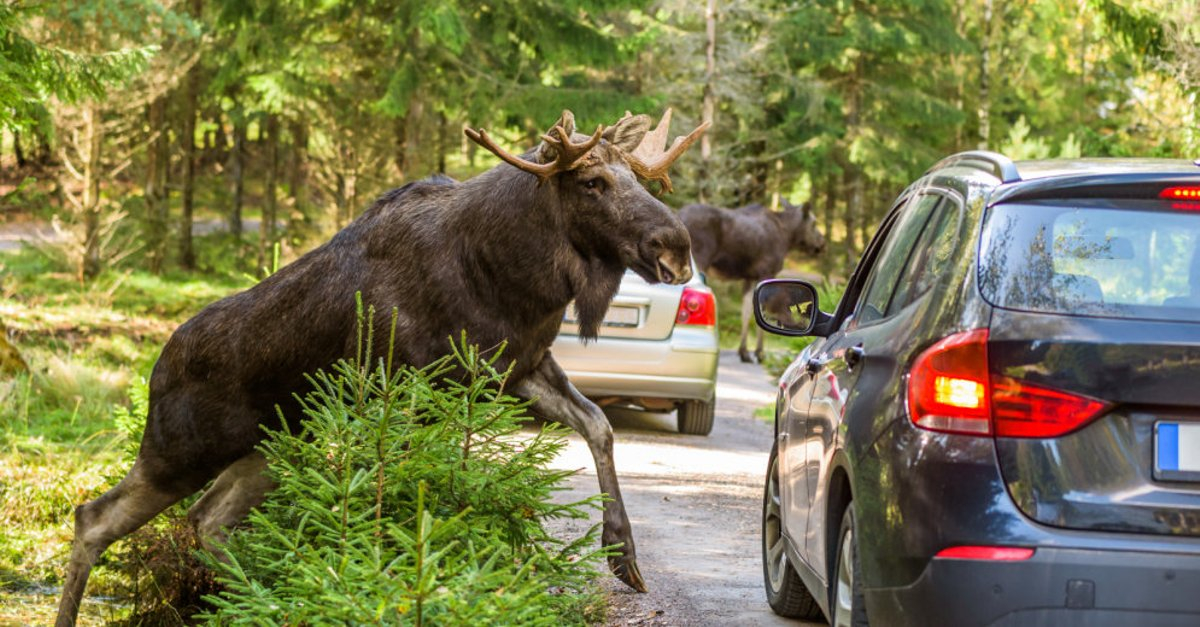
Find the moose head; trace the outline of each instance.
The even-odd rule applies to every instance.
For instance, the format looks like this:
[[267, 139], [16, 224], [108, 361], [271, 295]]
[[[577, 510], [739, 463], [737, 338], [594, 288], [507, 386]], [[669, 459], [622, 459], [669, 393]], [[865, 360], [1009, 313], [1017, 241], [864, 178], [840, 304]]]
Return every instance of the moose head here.
[[818, 255], [824, 250], [826, 243], [825, 237], [820, 231], [810, 203], [803, 203], [799, 205], [792, 205], [783, 199], [782, 204], [781, 218], [789, 234], [789, 248], [796, 249], [813, 256]]
[[657, 182], [663, 192], [673, 191], [667, 169], [709, 127], [707, 122], [665, 149], [672, 111], [668, 108], [653, 132], [649, 116], [627, 114], [608, 128], [599, 125], [590, 136], [576, 133], [574, 115], [568, 110], [541, 138], [542, 144], [518, 157], [499, 147], [483, 130], [466, 130], [468, 136], [510, 165], [536, 177], [541, 201], [555, 204], [565, 224], [572, 247], [587, 257], [605, 264], [630, 268], [648, 282], [682, 284], [691, 278], [689, 234], [675, 214], [644, 188], [638, 179]]

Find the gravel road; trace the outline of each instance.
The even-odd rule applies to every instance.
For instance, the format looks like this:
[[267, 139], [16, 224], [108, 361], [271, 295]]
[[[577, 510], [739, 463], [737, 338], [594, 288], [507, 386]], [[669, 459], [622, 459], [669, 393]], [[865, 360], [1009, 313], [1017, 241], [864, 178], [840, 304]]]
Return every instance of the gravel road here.
[[[762, 583], [759, 524], [763, 482], [773, 430], [770, 423], [752, 416], [756, 408], [773, 405], [775, 394], [771, 379], [756, 365], [740, 363], [735, 352], [723, 351], [720, 358], [715, 427], [709, 437], [682, 435], [676, 432], [674, 414], [652, 414], [614, 410], [609, 413], [615, 432], [615, 460], [638, 551], [639, 568], [651, 592], [639, 595], [607, 575], [600, 580], [610, 597], [610, 625], [818, 625], [778, 619], [766, 604]], [[564, 469], [582, 469], [561, 498], [575, 500], [598, 492], [591, 455], [582, 440], [573, 436], [567, 450], [554, 463]], [[567, 532], [580, 533], [583, 522], [562, 525]]]

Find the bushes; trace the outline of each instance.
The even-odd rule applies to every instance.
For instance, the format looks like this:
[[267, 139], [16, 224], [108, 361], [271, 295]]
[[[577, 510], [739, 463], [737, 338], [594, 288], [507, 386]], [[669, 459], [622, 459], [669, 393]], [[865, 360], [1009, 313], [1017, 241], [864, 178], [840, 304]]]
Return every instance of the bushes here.
[[526, 420], [525, 405], [502, 393], [509, 373], [495, 369], [499, 352], [486, 357], [462, 340], [451, 355], [423, 369], [397, 367], [367, 358], [341, 362], [312, 378], [314, 389], [304, 400], [305, 421], [300, 433], [275, 432], [261, 445], [279, 487], [224, 548], [225, 561], [210, 560], [226, 590], [209, 598], [215, 608], [207, 618], [223, 624], [551, 624], [587, 622], [600, 604], [587, 585], [602, 554], [594, 551], [596, 528], [574, 542], [562, 543], [545, 532], [544, 521], [558, 517], [582, 518], [594, 500], [566, 505], [550, 503], [550, 496], [569, 473], [544, 468], [564, 444], [559, 427], [547, 426], [532, 437], [515, 437]]

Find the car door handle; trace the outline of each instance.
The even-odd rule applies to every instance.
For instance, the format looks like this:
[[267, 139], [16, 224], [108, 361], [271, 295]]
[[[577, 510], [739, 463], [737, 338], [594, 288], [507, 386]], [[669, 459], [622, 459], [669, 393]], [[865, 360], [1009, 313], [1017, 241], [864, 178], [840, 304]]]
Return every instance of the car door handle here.
[[852, 370], [854, 368], [861, 362], [865, 354], [862, 343], [846, 349], [844, 359], [847, 365], [847, 368]]

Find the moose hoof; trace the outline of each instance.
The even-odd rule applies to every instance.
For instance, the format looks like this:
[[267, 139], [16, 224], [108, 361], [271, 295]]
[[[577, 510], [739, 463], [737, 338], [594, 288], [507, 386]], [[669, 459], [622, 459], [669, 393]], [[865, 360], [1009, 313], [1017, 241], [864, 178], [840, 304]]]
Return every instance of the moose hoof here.
[[641, 575], [636, 563], [636, 559], [631, 556], [614, 556], [609, 558], [610, 569], [618, 579], [641, 594], [649, 591]]
[[739, 351], [739, 355], [741, 362], [746, 363], [752, 363], [752, 359], [750, 353], [744, 349]]
[[754, 354], [755, 358], [755, 361], [760, 364], [762, 364], [764, 359], [764, 352], [760, 351], [756, 351]]

